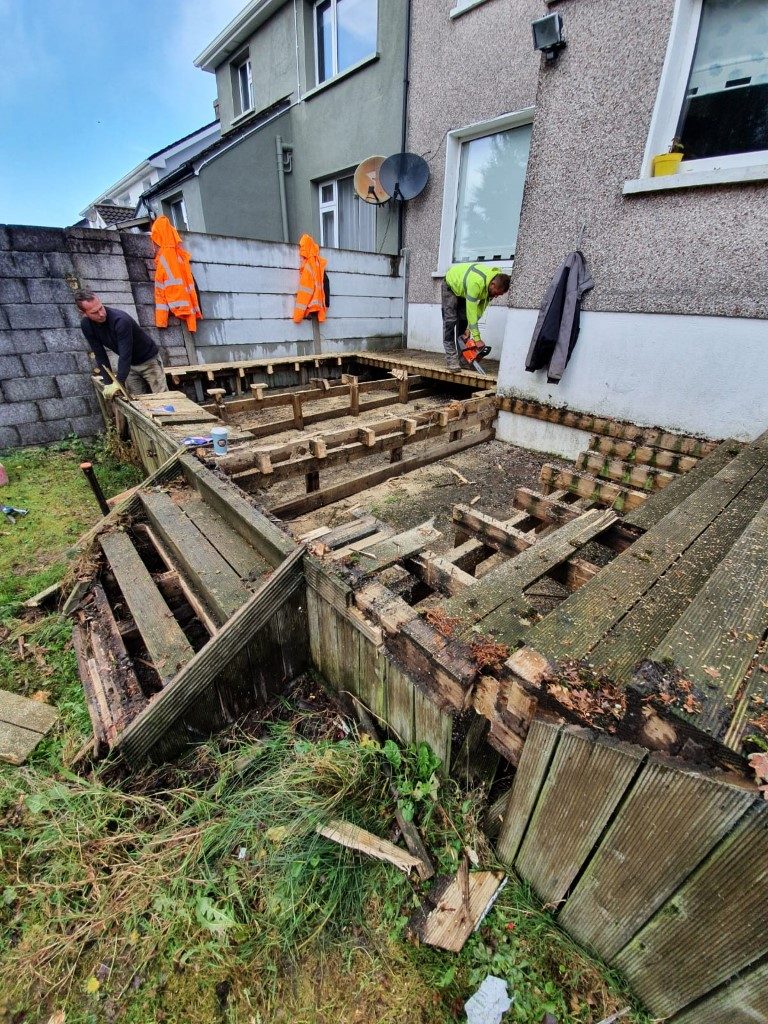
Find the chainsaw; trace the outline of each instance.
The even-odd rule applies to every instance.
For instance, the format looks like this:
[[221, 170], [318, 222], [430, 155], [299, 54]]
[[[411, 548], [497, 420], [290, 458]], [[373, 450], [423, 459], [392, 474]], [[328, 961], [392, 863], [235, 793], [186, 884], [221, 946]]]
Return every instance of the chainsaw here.
[[468, 332], [457, 338], [457, 349], [460, 361], [467, 364], [475, 372], [482, 375], [487, 375], [480, 364], [480, 360], [490, 353], [491, 347], [484, 344], [473, 339]]

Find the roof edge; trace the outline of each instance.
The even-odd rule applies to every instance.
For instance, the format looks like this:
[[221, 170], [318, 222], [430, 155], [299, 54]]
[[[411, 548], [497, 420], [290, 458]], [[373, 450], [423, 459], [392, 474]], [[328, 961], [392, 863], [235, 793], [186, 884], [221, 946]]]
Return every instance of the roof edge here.
[[229, 56], [265, 21], [276, 11], [285, 4], [288, 0], [251, 0], [244, 8], [213, 40], [194, 60], [193, 65], [205, 71], [212, 72]]

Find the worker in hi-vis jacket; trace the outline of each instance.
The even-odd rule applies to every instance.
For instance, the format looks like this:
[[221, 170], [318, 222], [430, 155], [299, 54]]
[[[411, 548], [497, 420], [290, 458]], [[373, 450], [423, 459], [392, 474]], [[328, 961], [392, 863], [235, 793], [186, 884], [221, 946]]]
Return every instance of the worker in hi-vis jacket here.
[[466, 334], [476, 359], [491, 350], [483, 345], [478, 326], [479, 320], [491, 300], [507, 292], [510, 285], [510, 277], [497, 267], [482, 263], [458, 263], [450, 267], [442, 284], [443, 341], [448, 369], [462, 369], [455, 337], [463, 339]]

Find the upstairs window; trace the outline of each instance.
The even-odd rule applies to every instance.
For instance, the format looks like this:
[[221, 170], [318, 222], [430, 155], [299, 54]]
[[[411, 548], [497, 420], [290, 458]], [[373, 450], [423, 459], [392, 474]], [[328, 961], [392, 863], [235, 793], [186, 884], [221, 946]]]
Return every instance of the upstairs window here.
[[768, 150], [768, 0], [702, 0], [695, 45], [677, 131], [686, 161]]
[[353, 177], [349, 176], [321, 183], [318, 188], [321, 232], [320, 244], [327, 247], [342, 248], [370, 252], [375, 251], [376, 235], [376, 207], [363, 201], [356, 195], [353, 185]]
[[185, 205], [183, 197], [181, 196], [168, 201], [168, 215], [174, 227], [179, 231], [184, 231], [188, 230], [187, 218]]
[[316, 80], [318, 85], [351, 67], [367, 57], [375, 55], [377, 35], [377, 0], [317, 0], [314, 11], [316, 71]]
[[235, 105], [237, 116], [250, 111], [254, 108], [252, 73], [252, 67], [250, 57], [249, 57], [234, 65], [234, 72], [233, 81], [235, 96]]

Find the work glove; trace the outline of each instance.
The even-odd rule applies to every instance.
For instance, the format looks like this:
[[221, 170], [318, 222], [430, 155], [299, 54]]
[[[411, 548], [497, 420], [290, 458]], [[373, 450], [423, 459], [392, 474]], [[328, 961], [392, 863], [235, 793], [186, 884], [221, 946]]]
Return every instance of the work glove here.
[[104, 387], [103, 394], [106, 399], [111, 400], [116, 396], [124, 393], [122, 387], [117, 381]]

